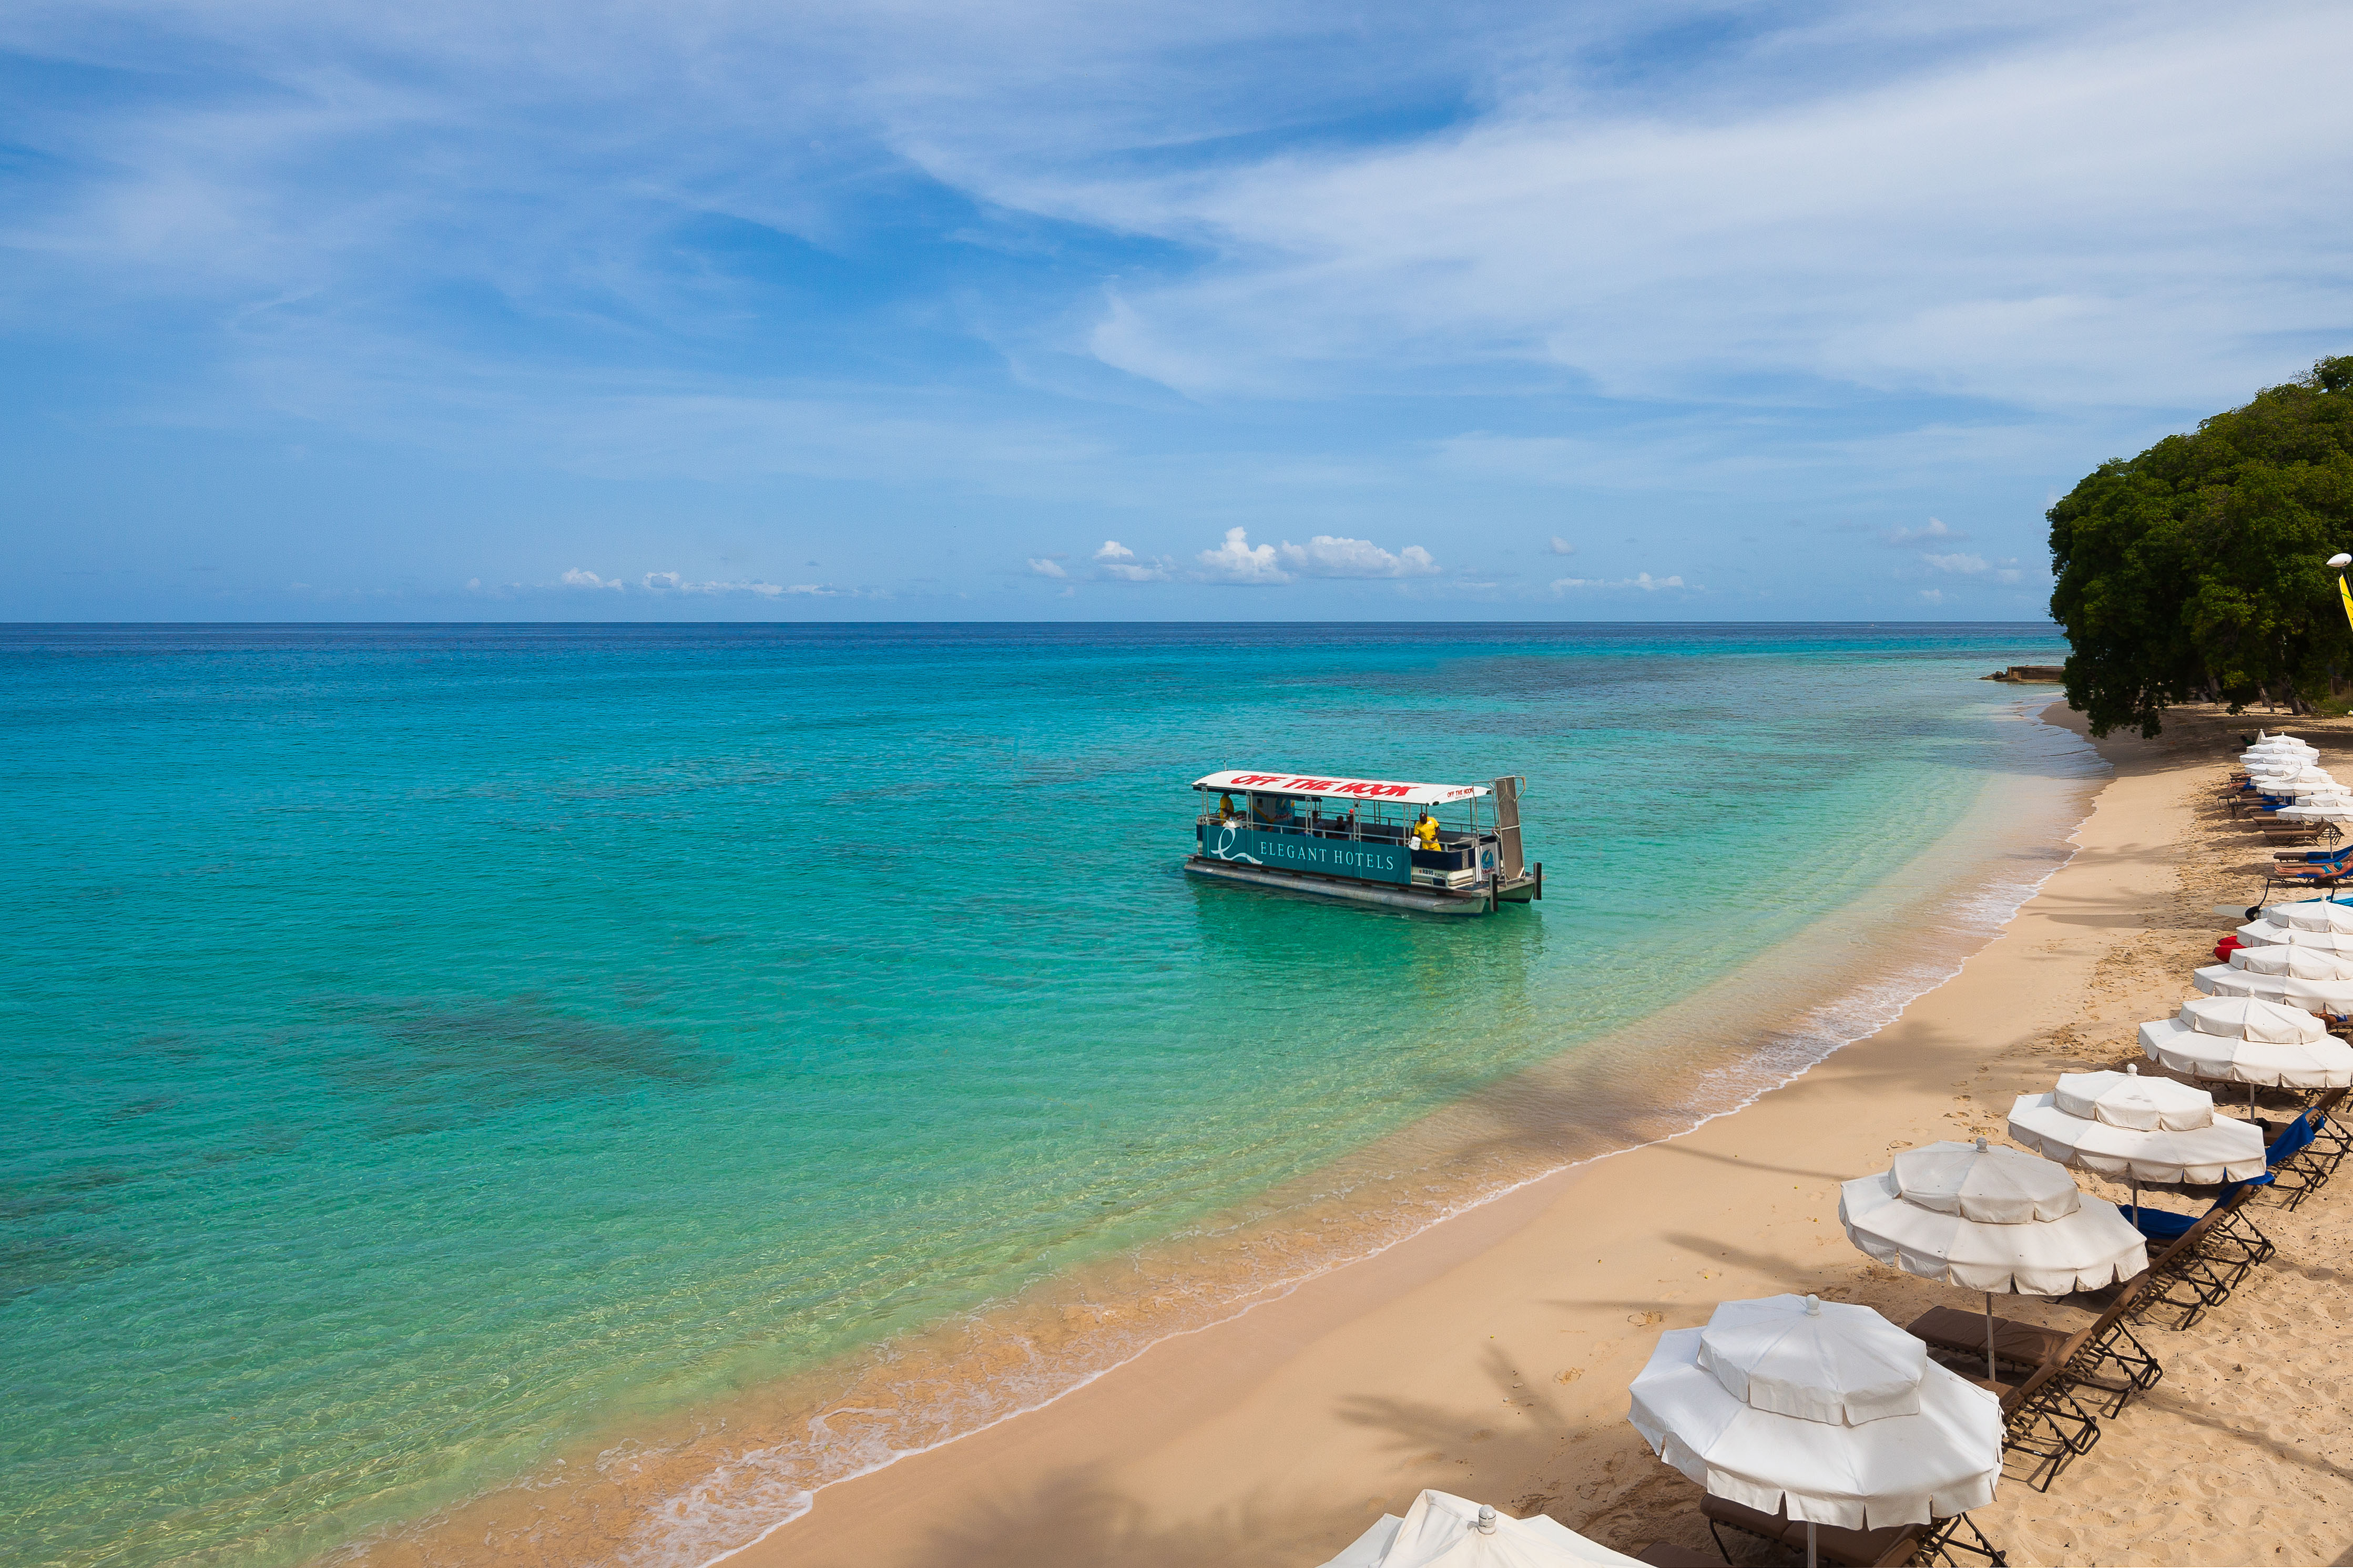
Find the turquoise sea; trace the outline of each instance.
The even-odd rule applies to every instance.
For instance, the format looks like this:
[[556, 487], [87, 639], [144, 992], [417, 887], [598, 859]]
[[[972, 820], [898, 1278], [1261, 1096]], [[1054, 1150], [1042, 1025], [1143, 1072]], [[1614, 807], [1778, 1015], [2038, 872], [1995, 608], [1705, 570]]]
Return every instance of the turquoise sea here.
[[[10, 1132], [0, 1156], [0, 1552], [10, 1564], [293, 1563], [537, 1471], [571, 1451], [970, 1313], [1275, 1194], [1468, 1096], [1684, 999], [1906, 870], [2011, 780], [2086, 776], [2081, 743], [2020, 716], [2052, 697], [1974, 680], [1996, 666], [2063, 656], [2048, 626], [1490, 626], [0, 627], [8, 953], [0, 1058]], [[1195, 775], [1251, 765], [1457, 783], [1525, 774], [1528, 854], [1546, 864], [1546, 901], [1469, 921], [1324, 905], [1186, 879]], [[645, 1534], [637, 1560], [694, 1563], [807, 1500], [773, 1484]]]

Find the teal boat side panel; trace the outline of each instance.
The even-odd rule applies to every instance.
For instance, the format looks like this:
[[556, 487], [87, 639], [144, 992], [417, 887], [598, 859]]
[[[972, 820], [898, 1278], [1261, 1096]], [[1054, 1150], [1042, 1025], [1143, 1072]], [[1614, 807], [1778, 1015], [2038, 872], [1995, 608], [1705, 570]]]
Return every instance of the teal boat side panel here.
[[1410, 852], [1401, 844], [1371, 843], [1267, 832], [1236, 822], [1206, 825], [1201, 833], [1202, 853], [1208, 858], [1242, 864], [1406, 885], [1411, 881]]

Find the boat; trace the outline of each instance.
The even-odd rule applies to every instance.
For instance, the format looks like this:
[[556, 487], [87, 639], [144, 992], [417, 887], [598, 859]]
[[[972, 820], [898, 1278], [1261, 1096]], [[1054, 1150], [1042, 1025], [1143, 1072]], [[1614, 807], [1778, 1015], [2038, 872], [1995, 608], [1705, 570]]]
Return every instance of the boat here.
[[1493, 914], [1505, 902], [1524, 903], [1542, 897], [1542, 862], [1525, 863], [1518, 808], [1525, 778], [1507, 774], [1486, 785], [1434, 784], [1264, 770], [1209, 773], [1192, 785], [1205, 799], [1197, 817], [1197, 851], [1185, 861], [1186, 872], [1205, 879], [1436, 914]]

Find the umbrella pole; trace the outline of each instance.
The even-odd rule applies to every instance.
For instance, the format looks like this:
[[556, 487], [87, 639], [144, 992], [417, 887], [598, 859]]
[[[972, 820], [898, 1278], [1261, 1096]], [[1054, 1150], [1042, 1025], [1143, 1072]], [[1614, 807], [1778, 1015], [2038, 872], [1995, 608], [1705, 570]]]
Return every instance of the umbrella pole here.
[[1987, 1338], [1988, 1369], [1988, 1381], [1998, 1381], [1995, 1361], [1995, 1341], [1992, 1302], [1992, 1294], [1989, 1290], [1985, 1293], [1985, 1310]]
[[1810, 1520], [1807, 1523], [1807, 1568], [1818, 1568], [1818, 1561], [1816, 1544], [1816, 1522]]
[[2134, 1221], [2137, 1228], [2139, 1223], [2138, 1185], [2137, 1172], [2131, 1177], [2132, 1204]]

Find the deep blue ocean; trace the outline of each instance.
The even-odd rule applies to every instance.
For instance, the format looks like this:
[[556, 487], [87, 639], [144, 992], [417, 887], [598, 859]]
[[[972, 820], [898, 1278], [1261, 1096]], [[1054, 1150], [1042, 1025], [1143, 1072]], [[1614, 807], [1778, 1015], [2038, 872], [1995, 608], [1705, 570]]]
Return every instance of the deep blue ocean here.
[[[2023, 744], [2019, 692], [1974, 679], [2000, 665], [2063, 657], [2051, 627], [1472, 626], [19, 627], [0, 629], [8, 962], [0, 1061], [10, 1132], [0, 1156], [0, 1552], [9, 1563], [287, 1563], [523, 1475], [589, 1436], [853, 1353], [1246, 1203], [1492, 1082], [1688, 994], [1890, 875], [1968, 814]], [[1246, 765], [1453, 783], [1525, 774], [1527, 854], [1546, 863], [1546, 901], [1464, 921], [1314, 903], [1187, 879], [1196, 775]], [[1683, 941], [1652, 950], [1618, 941], [1672, 908]]]

